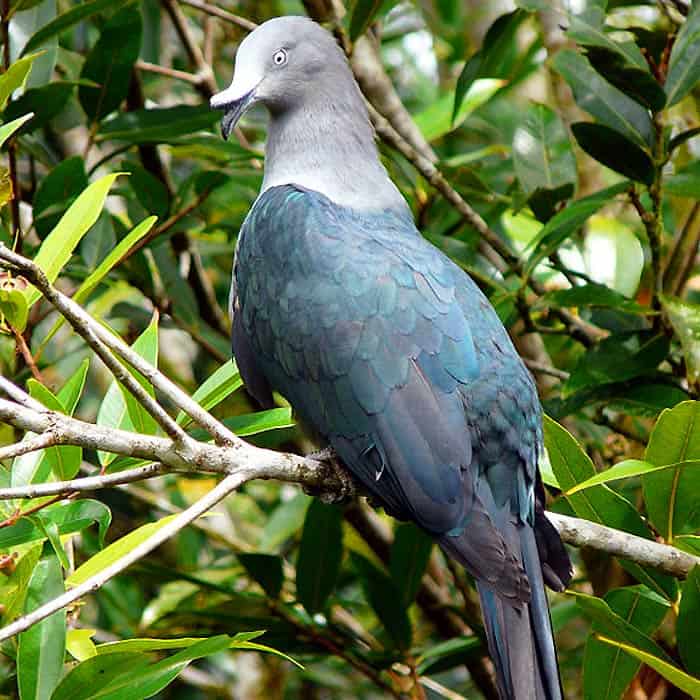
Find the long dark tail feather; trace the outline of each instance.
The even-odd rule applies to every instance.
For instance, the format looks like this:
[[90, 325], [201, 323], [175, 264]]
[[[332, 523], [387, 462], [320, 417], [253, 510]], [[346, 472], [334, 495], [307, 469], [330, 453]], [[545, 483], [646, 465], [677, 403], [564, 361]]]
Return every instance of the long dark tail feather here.
[[517, 526], [523, 566], [530, 584], [530, 602], [518, 603], [501, 597], [488, 585], [477, 582], [479, 592], [490, 654], [495, 666], [499, 691], [503, 700], [561, 700], [562, 694], [552, 630], [541, 567], [534, 530], [526, 524]]

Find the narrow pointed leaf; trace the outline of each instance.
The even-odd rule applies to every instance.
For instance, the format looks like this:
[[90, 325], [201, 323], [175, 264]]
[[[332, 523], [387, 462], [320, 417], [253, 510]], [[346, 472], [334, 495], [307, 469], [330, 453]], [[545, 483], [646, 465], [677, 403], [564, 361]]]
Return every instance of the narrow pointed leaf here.
[[668, 107], [676, 104], [695, 87], [700, 79], [700, 5], [694, 1], [690, 6], [690, 11], [676, 39], [672, 50], [665, 84], [665, 88], [668, 98]]

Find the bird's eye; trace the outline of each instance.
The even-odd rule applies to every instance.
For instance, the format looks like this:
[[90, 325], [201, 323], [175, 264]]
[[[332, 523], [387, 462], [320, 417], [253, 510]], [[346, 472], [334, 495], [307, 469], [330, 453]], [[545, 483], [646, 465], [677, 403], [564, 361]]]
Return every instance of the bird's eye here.
[[287, 61], [287, 52], [283, 49], [279, 49], [274, 53], [273, 58], [273, 63], [278, 66], [284, 65]]

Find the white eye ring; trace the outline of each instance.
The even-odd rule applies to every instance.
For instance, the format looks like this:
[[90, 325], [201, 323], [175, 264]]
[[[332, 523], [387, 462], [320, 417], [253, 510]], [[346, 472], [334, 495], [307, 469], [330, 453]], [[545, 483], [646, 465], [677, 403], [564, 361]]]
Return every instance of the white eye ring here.
[[284, 65], [287, 61], [287, 52], [283, 49], [278, 49], [274, 54], [272, 59], [274, 64], [278, 66]]

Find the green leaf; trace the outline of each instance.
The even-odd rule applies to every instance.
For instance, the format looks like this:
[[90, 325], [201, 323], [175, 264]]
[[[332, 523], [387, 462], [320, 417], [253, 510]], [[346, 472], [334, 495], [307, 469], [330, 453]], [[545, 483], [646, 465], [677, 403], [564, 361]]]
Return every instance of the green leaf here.
[[56, 397], [63, 407], [67, 415], [73, 415], [84, 388], [88, 370], [90, 365], [90, 358], [85, 358], [80, 364], [76, 370], [57, 393]]
[[[243, 381], [234, 360], [228, 360], [206, 379], [204, 383], [197, 389], [192, 398], [206, 410], [210, 410], [224, 400], [242, 386]], [[177, 423], [183, 427], [189, 425], [191, 418], [181, 410], [177, 417]]]
[[270, 551], [276, 548], [291, 537], [302, 528], [308, 510], [313, 499], [305, 494], [299, 493], [291, 499], [282, 503], [272, 512], [263, 529], [259, 546], [261, 550]]
[[160, 219], [164, 219], [168, 214], [170, 206], [170, 196], [167, 188], [163, 182], [143, 167], [135, 162], [126, 161], [121, 164], [121, 169], [130, 172], [129, 184], [137, 199], [147, 212], [154, 214]]
[[[634, 506], [624, 498], [604, 485], [599, 485], [567, 497], [567, 501], [577, 516], [646, 538], [651, 539], [651, 533]], [[567, 430], [546, 415], [543, 422], [545, 446], [555, 475], [562, 489], [566, 491], [597, 474], [590, 459]], [[654, 591], [671, 600], [675, 600], [677, 588], [675, 580], [670, 577], [621, 559], [620, 564], [641, 582], [646, 584]]]
[[435, 101], [428, 107], [414, 116], [414, 120], [421, 131], [426, 140], [432, 142], [451, 132], [463, 123], [473, 111], [490, 100], [493, 95], [505, 85], [505, 80], [484, 78], [475, 81], [468, 90], [455, 119], [452, 118], [452, 101], [449, 95], [445, 95]]
[[599, 75], [586, 58], [572, 50], [566, 49], [557, 53], [553, 61], [553, 66], [565, 79], [572, 89], [577, 104], [606, 126], [617, 131], [644, 149], [648, 149], [654, 141], [654, 133], [651, 119], [646, 109], [612, 85]]
[[[152, 638], [135, 638], [103, 643], [96, 646], [96, 654], [101, 655], [108, 655], [118, 653], [125, 653], [159, 651], [187, 648], [206, 639], [201, 637], [181, 637], [172, 639]], [[229, 646], [231, 648], [238, 644], [255, 639], [263, 635], [265, 631], [255, 631], [238, 633], [232, 637]]]
[[[594, 622], [592, 635], [587, 640], [585, 649], [583, 675], [585, 700], [620, 700], [624, 691], [639, 670], [640, 663], [620, 650], [601, 643], [594, 634], [603, 631], [600, 624]], [[669, 602], [655, 595], [644, 586], [636, 586], [611, 590], [604, 598], [612, 611], [643, 634], [650, 635], [657, 629], [669, 609]]]
[[[92, 499], [82, 499], [76, 502], [66, 503], [59, 503], [47, 507], [42, 511], [44, 519], [50, 521], [56, 525], [59, 535], [63, 536], [79, 532], [94, 524], [98, 524], [98, 541], [102, 544], [107, 529], [111, 520], [111, 514], [109, 508], [100, 502]], [[13, 525], [0, 529], [0, 550], [12, 548], [25, 543], [43, 540], [46, 536], [42, 529], [30, 520], [22, 517]]]
[[665, 87], [669, 107], [677, 103], [696, 86], [700, 77], [700, 7], [697, 2], [692, 2], [689, 13], [677, 36], [671, 53]]
[[663, 308], [680, 341], [686, 364], [686, 371], [688, 379], [695, 384], [700, 377], [700, 305], [690, 303], [674, 297], [663, 296], [661, 300]]
[[700, 127], [694, 127], [681, 132], [677, 134], [670, 140], [667, 149], [669, 154], [689, 140], [699, 135], [700, 135]]
[[[700, 470], [678, 466], [642, 476], [643, 493], [649, 519], [668, 543], [672, 543], [675, 535], [695, 532], [700, 526]], [[648, 462], [654, 465], [679, 464], [688, 460], [700, 460], [700, 402], [686, 401], [671, 409], [662, 412], [651, 434], [644, 458]]]
[[[156, 434], [158, 426], [155, 420], [126, 389], [117, 380], [113, 380], [108, 389], [99, 408], [96, 423], [100, 425], [145, 434]], [[133, 350], [153, 366], [157, 366], [158, 354], [158, 316], [154, 315], [149, 325], [131, 346]], [[154, 396], [153, 387], [136, 370], [130, 369], [132, 375], [150, 395]], [[107, 468], [117, 457], [114, 453], [98, 451], [98, 456], [102, 465]]]
[[275, 555], [260, 553], [239, 553], [236, 556], [248, 573], [263, 589], [271, 598], [278, 598], [281, 590], [284, 578], [281, 557]]
[[66, 639], [66, 650], [78, 661], [83, 661], [96, 655], [96, 648], [92, 638], [96, 634], [96, 629], [68, 629]]
[[700, 199], [700, 161], [694, 160], [686, 166], [664, 180], [664, 189], [667, 194], [694, 199]]
[[588, 283], [567, 289], [561, 289], [545, 293], [536, 303], [536, 308], [567, 307], [599, 307], [616, 309], [631, 313], [646, 314], [650, 312], [649, 308], [641, 305], [606, 285], [595, 283]]
[[43, 45], [50, 39], [59, 35], [79, 22], [107, 9], [112, 11], [133, 0], [94, 0], [90, 2], [86, 2], [62, 13], [31, 36], [22, 50], [23, 54]]
[[454, 100], [451, 120], [453, 125], [457, 121], [464, 99], [474, 82], [480, 75], [482, 56], [481, 52], [477, 50], [466, 62], [459, 76], [456, 84]]
[[431, 675], [463, 665], [467, 659], [482, 651], [484, 645], [482, 640], [475, 636], [461, 636], [434, 644], [420, 654], [417, 660], [416, 672], [421, 676]]
[[115, 541], [94, 555], [74, 571], [66, 580], [67, 585], [73, 587], [79, 585], [127, 554], [136, 547], [153, 535], [177, 515], [171, 515], [154, 522], [148, 523], [140, 527]]
[[[596, 70], [614, 86], [646, 108], [658, 113], [664, 108], [666, 101], [666, 94], [661, 86], [651, 74], [645, 61], [641, 68], [626, 61], [624, 57], [606, 48], [589, 48], [586, 53], [590, 62]], [[637, 48], [635, 44], [628, 42], [628, 44]]]
[[648, 653], [631, 645], [620, 642], [602, 635], [598, 635], [598, 639], [603, 642], [619, 648], [638, 659], [656, 671], [674, 685], [695, 699], [700, 698], [700, 680], [687, 674], [671, 663], [660, 658], [656, 655]]
[[405, 650], [411, 646], [412, 630], [406, 607], [398, 590], [393, 580], [377, 568], [366, 558], [354, 552], [351, 555], [352, 562], [360, 577], [368, 600], [378, 618], [382, 623], [394, 642], [400, 649]]
[[654, 177], [654, 165], [651, 156], [617, 131], [601, 124], [578, 122], [571, 126], [572, 131], [580, 147], [598, 161], [607, 167], [625, 176], [648, 185], [652, 184]]
[[700, 618], [700, 566], [695, 566], [688, 576], [683, 586], [676, 631], [678, 648], [682, 661], [689, 672], [700, 678], [700, 647], [698, 643], [698, 622]]
[[622, 182], [571, 203], [564, 209], [551, 218], [532, 242], [533, 251], [528, 260], [527, 266], [528, 274], [532, 272], [538, 263], [559, 247], [563, 241], [572, 235], [585, 223], [587, 219], [618, 194], [629, 188], [629, 182]]
[[20, 289], [4, 286], [0, 286], [0, 319], [21, 334], [25, 330], [28, 317], [28, 307], [26, 297]]
[[18, 119], [31, 120], [21, 132], [26, 134], [42, 128], [63, 111], [74, 89], [74, 84], [66, 82], [57, 81], [40, 87], [28, 89], [18, 98], [8, 104], [3, 114], [3, 119], [17, 121]]
[[81, 78], [94, 81], [100, 86], [96, 88], [80, 87], [78, 93], [79, 100], [90, 122], [98, 121], [119, 107], [120, 103], [125, 99], [129, 89], [130, 76], [134, 63], [138, 57], [141, 44], [142, 25], [140, 10], [132, 4], [129, 4], [114, 14], [103, 27], [99, 38], [85, 60], [81, 74]]
[[2, 125], [0, 128], [0, 146], [2, 146], [9, 137], [13, 134], [26, 122], [34, 117], [34, 113], [30, 112], [11, 121]]
[[696, 535], [679, 535], [674, 538], [674, 544], [677, 548], [700, 557], [700, 536]]
[[207, 106], [194, 106], [182, 105], [174, 107], [137, 110], [121, 114], [101, 124], [97, 136], [97, 140], [119, 140], [131, 143], [168, 143], [179, 136], [189, 136], [202, 129], [208, 129], [219, 120], [219, 115]]
[[382, 0], [355, 0], [350, 17], [349, 26], [349, 33], [351, 41], [356, 41], [367, 29], [374, 19], [382, 4]]
[[[111, 186], [120, 173], [108, 174], [85, 189], [70, 207], [53, 230], [42, 243], [34, 261], [45, 273], [51, 283], [55, 280], [63, 267], [70, 258], [74, 249], [85, 234], [96, 221], [102, 209], [104, 201]], [[26, 291], [27, 300], [30, 307], [40, 298], [41, 294], [36, 288], [30, 285]]]
[[227, 418], [222, 422], [237, 435], [241, 437], [253, 435], [272, 430], [290, 428], [295, 426], [295, 422], [290, 407], [283, 407]]
[[175, 654], [155, 663], [150, 663], [149, 658], [140, 653], [125, 653], [93, 656], [75, 667], [64, 677], [50, 700], [143, 700], [157, 694], [174, 680], [185, 667], [194, 660], [212, 655], [228, 648], [231, 639], [224, 634], [199, 641]]
[[13, 62], [5, 72], [0, 77], [0, 111], [4, 110], [10, 97], [15, 90], [24, 87], [27, 78], [31, 69], [33, 61], [41, 54], [41, 52], [29, 55]]
[[[61, 677], [65, 650], [66, 628], [66, 612], [63, 608], [37, 623], [18, 636], [17, 663], [17, 676], [20, 700], [49, 700]], [[31, 576], [25, 606], [25, 614], [33, 611], [64, 592], [64, 587], [61, 566], [52, 551], [41, 558]]]
[[67, 571], [72, 567], [61, 542], [57, 525], [49, 519], [45, 518], [41, 511], [36, 514], [27, 518], [36, 522], [38, 526], [44, 533], [48, 541], [60, 563], [63, 570]]
[[575, 596], [576, 602], [587, 617], [596, 623], [596, 629], [598, 633], [633, 646], [670, 662], [671, 658], [657, 643], [624, 618], [612, 610], [606, 601], [596, 597], [577, 592], [569, 591], [569, 595]]
[[697, 468], [700, 467], [700, 460], [688, 460], [683, 462], [659, 466], [651, 464], [642, 460], [632, 459], [627, 459], [601, 472], [568, 490], [565, 495], [570, 495], [599, 484], [606, 484], [616, 480], [638, 476], [666, 469]]
[[518, 126], [514, 131], [512, 152], [516, 174], [527, 196], [539, 189], [554, 190], [564, 185], [577, 182], [576, 162], [566, 130], [561, 120], [552, 109], [542, 104], [531, 104]]
[[315, 499], [307, 510], [297, 563], [297, 598], [311, 615], [322, 610], [337, 581], [343, 554], [342, 531], [342, 511], [339, 507], [325, 504]]
[[401, 523], [396, 526], [394, 540], [391, 550], [389, 570], [393, 581], [400, 596], [402, 604], [407, 608], [411, 605], [419, 588], [431, 554], [434, 541], [426, 532], [411, 523]]

